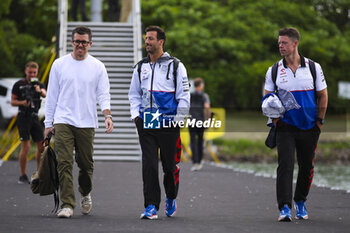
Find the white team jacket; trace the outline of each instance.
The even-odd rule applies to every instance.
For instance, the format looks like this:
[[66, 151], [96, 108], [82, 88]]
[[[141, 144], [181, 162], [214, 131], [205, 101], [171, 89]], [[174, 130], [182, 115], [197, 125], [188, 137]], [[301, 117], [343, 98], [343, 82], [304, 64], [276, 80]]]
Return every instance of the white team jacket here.
[[173, 58], [166, 52], [157, 60], [155, 64], [151, 64], [150, 62], [143, 63], [141, 69], [140, 77], [137, 69], [137, 65], [135, 66], [129, 92], [129, 96], [131, 116], [132, 120], [138, 116], [143, 119], [143, 112], [155, 112], [158, 110], [161, 114], [161, 119], [165, 119], [172, 120], [176, 114], [176, 119], [184, 118], [188, 113], [190, 105], [190, 101], [189, 84], [186, 69], [180, 61], [177, 71], [176, 86], [176, 94], [175, 91], [175, 86], [173, 74]]

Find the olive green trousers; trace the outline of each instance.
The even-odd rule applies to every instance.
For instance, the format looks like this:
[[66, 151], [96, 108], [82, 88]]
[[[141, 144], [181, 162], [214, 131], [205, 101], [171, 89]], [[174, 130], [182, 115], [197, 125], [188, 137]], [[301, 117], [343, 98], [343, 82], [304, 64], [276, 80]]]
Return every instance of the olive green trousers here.
[[74, 191], [73, 172], [74, 155], [72, 154], [75, 148], [75, 160], [79, 168], [79, 175], [78, 179], [79, 187], [79, 191], [82, 196], [88, 195], [92, 189], [92, 178], [94, 166], [93, 155], [93, 145], [95, 130], [94, 128], [79, 128], [66, 124], [54, 124], [55, 132], [54, 148], [57, 156], [57, 167], [60, 185], [60, 198], [62, 203], [61, 208], [70, 208], [74, 209], [76, 205], [75, 195]]

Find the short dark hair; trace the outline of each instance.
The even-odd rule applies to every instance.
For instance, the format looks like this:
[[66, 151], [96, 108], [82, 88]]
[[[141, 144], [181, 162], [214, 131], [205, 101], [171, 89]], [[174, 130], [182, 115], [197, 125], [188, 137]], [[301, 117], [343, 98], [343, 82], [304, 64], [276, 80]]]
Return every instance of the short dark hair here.
[[279, 36], [286, 36], [290, 38], [291, 39], [295, 40], [300, 41], [300, 35], [299, 31], [295, 28], [289, 27], [291, 28], [284, 28], [279, 30]]
[[87, 27], [83, 26], [79, 26], [75, 28], [72, 32], [72, 40], [74, 40], [74, 36], [76, 32], [77, 33], [80, 35], [88, 34], [89, 38], [89, 41], [93, 40], [92, 39], [92, 34], [91, 30]]
[[25, 69], [30, 68], [34, 68], [38, 69], [39, 67], [38, 63], [37, 63], [33, 61], [30, 61], [26, 63], [25, 68]]
[[163, 46], [163, 48], [166, 40], [166, 36], [164, 30], [158, 26], [152, 25], [150, 26], [148, 26], [145, 30], [146, 33], [150, 31], [156, 31], [157, 33], [157, 40], [162, 40], [160, 39], [164, 40]]
[[198, 77], [199, 78], [195, 78], [194, 81], [194, 86], [197, 87], [201, 85], [202, 84], [204, 84], [204, 80], [202, 78]]

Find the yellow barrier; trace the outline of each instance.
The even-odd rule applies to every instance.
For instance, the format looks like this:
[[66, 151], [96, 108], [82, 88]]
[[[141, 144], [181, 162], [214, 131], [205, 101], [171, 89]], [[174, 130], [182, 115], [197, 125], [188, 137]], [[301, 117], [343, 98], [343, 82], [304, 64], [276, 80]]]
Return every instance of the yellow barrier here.
[[[205, 145], [214, 161], [217, 163], [221, 163], [220, 162], [216, 155], [208, 143], [208, 141], [221, 137], [225, 134], [225, 120], [226, 116], [225, 109], [223, 108], [211, 108], [211, 110], [214, 114], [212, 120], [219, 121], [221, 121], [221, 126], [220, 128], [210, 127], [209, 129], [205, 130], [204, 136], [204, 140], [206, 141]], [[181, 138], [181, 142], [184, 149], [189, 157], [192, 157], [192, 152], [189, 145], [190, 145], [190, 137], [189, 130], [186, 128], [182, 128], [180, 132]], [[185, 163], [187, 160], [186, 156], [184, 154], [182, 158], [186, 158], [186, 161], [184, 160]]]
[[13, 152], [21, 143], [21, 142], [19, 139], [6, 153], [2, 159], [2, 161], [7, 161], [10, 156]]
[[0, 155], [1, 155], [6, 146], [7, 145], [3, 145], [3, 144], [5, 140], [5, 139], [11, 130], [15, 122], [16, 122], [17, 116], [14, 116], [11, 121], [8, 127], [2, 137], [0, 143], [1, 148], [0, 149]]
[[52, 64], [56, 56], [56, 52], [54, 51], [51, 56], [50, 60], [47, 66], [46, 67], [45, 71], [41, 79], [41, 81], [43, 84], [46, 80], [50, 70]]
[[[15, 140], [14, 140], [17, 135], [17, 127], [15, 127], [10, 133], [6, 140], [3, 144], [2, 152], [4, 149], [5, 148], [6, 148], [9, 143], [11, 148], [11, 146], [12, 146]], [[12, 142], [12, 143], [9, 142], [13, 141]]]

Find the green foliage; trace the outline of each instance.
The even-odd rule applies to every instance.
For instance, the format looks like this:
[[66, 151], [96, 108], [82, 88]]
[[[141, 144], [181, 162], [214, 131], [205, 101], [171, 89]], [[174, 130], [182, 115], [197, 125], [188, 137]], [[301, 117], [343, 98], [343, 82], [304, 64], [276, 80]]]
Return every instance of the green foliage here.
[[[211, 98], [212, 105], [240, 109], [259, 109], [262, 87], [267, 68], [280, 59], [277, 43], [277, 33], [280, 28], [292, 26], [298, 28], [301, 33], [301, 41], [299, 49], [301, 54], [314, 60], [321, 64], [327, 80], [329, 96], [329, 107], [334, 111], [348, 107], [347, 101], [337, 98], [337, 89], [338, 81], [350, 81], [350, 55], [350, 22], [349, 18], [350, 0], [266, 0], [262, 1], [248, 0], [143, 0], [141, 8], [143, 26], [158, 25], [164, 28], [167, 34], [166, 49], [173, 55], [181, 59], [187, 68], [190, 77], [202, 76], [206, 82], [206, 90]], [[0, 77], [22, 75], [24, 63], [28, 60], [35, 60], [40, 63], [55, 33], [57, 14], [57, 0], [0, 0], [0, 42], [1, 66]], [[104, 12], [107, 16], [107, 5], [104, 1]], [[86, 2], [89, 10], [90, 0]]]
[[52, 38], [55, 34], [56, 27], [57, 13], [57, 0], [16, 0], [12, 2], [8, 18], [15, 21], [17, 30], [21, 33], [31, 34], [30, 35], [43, 41], [48, 45], [50, 44]]
[[43, 56], [45, 53], [45, 51], [38, 52], [43, 43], [39, 40], [28, 34], [23, 34], [18, 32], [13, 21], [4, 20], [0, 22], [0, 49], [2, 56], [0, 63], [1, 67], [4, 67], [0, 71], [0, 77], [18, 77], [23, 76], [24, 67], [27, 61], [31, 60], [35, 60], [39, 62], [43, 60]]
[[213, 142], [218, 148], [218, 155], [221, 160], [226, 161], [231, 161], [233, 160], [243, 162], [243, 161], [258, 162], [275, 162], [277, 158], [277, 150], [275, 149], [272, 150], [266, 147], [263, 141], [254, 141], [246, 139], [229, 140], [220, 138], [218, 139], [214, 139]]
[[0, 24], [0, 52], [1, 56], [0, 63], [0, 67], [2, 67], [2, 69], [0, 71], [0, 76], [4, 76], [8, 75], [10, 76], [11, 72], [16, 69], [15, 65], [14, 64], [14, 57], [12, 56], [10, 48], [7, 45], [6, 47], [7, 42], [5, 38], [6, 34], [6, 30], [5, 32], [7, 22], [1, 21]]
[[[212, 141], [218, 148], [218, 152], [217, 154], [221, 160], [228, 161], [239, 161], [260, 162], [258, 163], [265, 162], [269, 163], [277, 161], [277, 149], [270, 149], [266, 147], [263, 140], [236, 139], [236, 140], [219, 138]], [[350, 147], [350, 142], [342, 140], [338, 140], [334, 141], [321, 141], [318, 146], [316, 152], [316, 159], [317, 163], [348, 163], [350, 160], [349, 151], [350, 153], [349, 145]]]
[[9, 12], [9, 8], [11, 3], [11, 0], [3, 0], [1, 1], [0, 2], [0, 18], [3, 14], [7, 14]]
[[213, 142], [214, 144], [223, 146], [224, 153], [233, 154], [237, 154], [241, 153], [248, 156], [261, 153], [269, 153], [270, 149], [266, 147], [263, 141], [252, 141], [247, 139], [229, 140], [222, 139], [218, 138], [220, 139], [215, 139]]
[[343, 31], [347, 30], [349, 33], [350, 25], [349, 15], [350, 5], [350, 1], [348, 0], [331, 0], [333, 1], [325, 0], [314, 0], [314, 9], [318, 11], [319, 15], [320, 15], [324, 17], [330, 21], [336, 24], [338, 28], [342, 31]]
[[41, 64], [47, 51], [48, 47], [51, 43], [51, 39], [54, 35], [57, 15], [57, 0], [15, 0], [17, 1], [2, 0], [0, 4], [0, 55], [1, 53], [0, 65], [2, 68], [0, 71], [0, 77], [16, 77], [23, 76], [24, 65], [30, 60], [34, 60]]
[[[331, 17], [323, 11], [315, 11], [326, 1], [272, 0], [259, 1], [251, 0], [223, 0], [219, 1], [199, 0], [148, 0], [142, 2], [142, 20], [145, 27], [149, 25], [158, 25], [165, 29], [167, 34], [166, 50], [183, 61], [190, 77], [202, 76], [206, 82], [206, 90], [209, 94], [213, 105], [218, 106], [251, 109], [259, 109], [264, 78], [268, 67], [280, 59], [277, 42], [279, 28], [292, 26], [298, 28], [301, 33], [300, 53], [320, 63], [326, 76], [329, 94], [329, 104], [331, 108], [346, 108], [346, 102], [337, 98], [337, 81], [350, 79], [344, 75], [350, 73], [349, 56], [350, 45], [349, 40], [350, 30], [341, 31], [347, 24], [330, 21]], [[346, 4], [340, 4], [341, 1], [334, 1], [335, 8], [341, 6], [345, 9]]]

